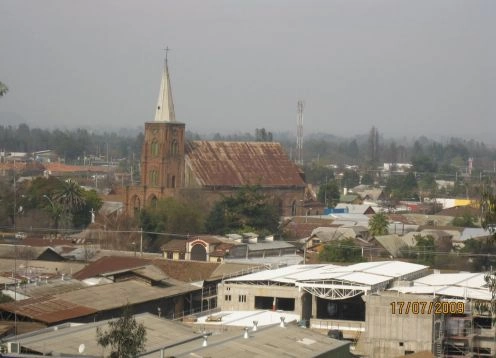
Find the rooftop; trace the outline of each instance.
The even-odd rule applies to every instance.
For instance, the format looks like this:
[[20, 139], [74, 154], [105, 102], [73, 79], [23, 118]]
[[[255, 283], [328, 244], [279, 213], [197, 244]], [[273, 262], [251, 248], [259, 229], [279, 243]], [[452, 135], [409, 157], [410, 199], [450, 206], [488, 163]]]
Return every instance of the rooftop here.
[[[229, 283], [250, 283], [255, 284], [260, 283], [267, 284], [267, 282], [279, 283], [283, 283], [300, 287], [320, 297], [327, 297], [334, 290], [346, 289], [351, 291], [346, 294], [353, 296], [365, 291], [373, 291], [385, 288], [396, 280], [405, 280], [417, 278], [424, 275], [428, 268], [427, 266], [398, 261], [380, 261], [378, 262], [369, 262], [359, 263], [347, 266], [327, 265], [296, 265], [272, 270], [268, 270], [226, 280]], [[315, 288], [320, 288], [320, 290], [314, 291]], [[338, 297], [345, 298], [343, 295]]]
[[391, 290], [397, 291], [403, 293], [426, 294], [467, 299], [491, 300], [491, 293], [487, 287], [484, 279], [485, 273], [470, 273], [462, 272], [460, 273], [435, 273], [418, 279], [413, 282], [413, 286], [403, 287], [404, 286], [391, 288]]
[[[150, 314], [142, 314], [134, 316], [138, 323], [142, 323], [146, 327], [147, 335], [144, 357], [161, 357], [160, 348], [164, 348], [164, 356], [187, 357], [242, 357], [272, 357], [276, 356], [305, 357], [312, 357], [321, 355], [332, 350], [341, 350], [341, 357], [349, 357], [349, 342], [335, 340], [307, 329], [298, 328], [295, 324], [288, 324], [283, 328], [276, 324], [265, 327], [261, 327], [256, 331], [248, 331], [248, 338], [243, 338], [243, 329], [237, 329], [210, 334], [207, 338], [207, 346], [203, 346], [203, 334], [194, 333], [191, 328], [172, 321], [159, 318]], [[102, 321], [83, 325], [66, 324], [14, 337], [11, 341], [19, 342], [21, 346], [37, 353], [49, 355], [80, 356], [79, 347], [84, 346], [84, 356], [101, 356], [108, 353], [96, 344], [96, 327], [106, 328], [108, 321]]]
[[217, 186], [223, 186], [236, 187], [246, 185], [276, 186], [295, 187], [304, 187], [305, 183], [298, 168], [288, 157], [279, 143], [271, 142], [227, 142], [205, 141], [188, 142], [186, 148], [186, 165], [192, 169], [200, 185], [208, 187]]
[[98, 312], [123, 307], [128, 304], [131, 305], [159, 299], [164, 297], [168, 297], [198, 290], [196, 286], [186, 284], [164, 288], [153, 287], [142, 283], [130, 280], [116, 283], [92, 286], [73, 291], [66, 292], [54, 295], [28, 299], [12, 303], [0, 304], [0, 309], [9, 312], [16, 312], [17, 315], [27, 317], [33, 320], [49, 324], [66, 321]]

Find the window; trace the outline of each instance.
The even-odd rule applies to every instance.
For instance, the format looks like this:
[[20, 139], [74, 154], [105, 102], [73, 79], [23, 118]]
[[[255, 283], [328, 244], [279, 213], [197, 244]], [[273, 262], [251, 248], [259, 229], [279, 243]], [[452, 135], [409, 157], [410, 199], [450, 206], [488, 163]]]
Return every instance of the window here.
[[183, 252], [181, 253], [179, 253], [179, 259], [181, 260], [185, 260], [185, 253]]
[[178, 154], [178, 144], [176, 140], [174, 139], [171, 144], [171, 148], [170, 149], [171, 155], [175, 155]]
[[168, 259], [172, 260], [173, 258], [173, 252], [167, 252], [167, 259]]
[[159, 155], [159, 145], [157, 140], [155, 139], [154, 139], [151, 144], [151, 152], [152, 156], [156, 156], [155, 157]]
[[246, 295], [239, 295], [238, 298], [238, 302], [242, 303], [246, 303], [247, 300]]
[[171, 181], [171, 187], [174, 188], [176, 187], [175, 178], [175, 176], [172, 176]]
[[157, 184], [158, 186], [158, 172], [155, 170], [151, 170], [150, 175], [150, 185], [156, 186]]
[[231, 301], [231, 295], [225, 295], [225, 301]]

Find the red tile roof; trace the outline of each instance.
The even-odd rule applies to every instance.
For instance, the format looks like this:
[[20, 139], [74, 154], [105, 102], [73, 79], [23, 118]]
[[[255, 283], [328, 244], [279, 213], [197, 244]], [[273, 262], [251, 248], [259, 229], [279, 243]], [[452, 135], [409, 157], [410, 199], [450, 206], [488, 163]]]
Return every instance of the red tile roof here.
[[298, 168], [288, 157], [279, 143], [271, 142], [226, 142], [204, 141], [187, 142], [186, 149], [186, 164], [192, 171], [200, 185], [208, 187], [217, 186], [227, 186], [234, 187], [246, 185], [257, 185], [272, 187], [278, 186], [287, 187], [304, 187], [305, 183]]
[[48, 163], [44, 164], [45, 169], [51, 171], [51, 172], [62, 173], [88, 172], [108, 172], [110, 168], [101, 166], [84, 166], [72, 165], [68, 165], [61, 163], [55, 162], [53, 163]]
[[153, 259], [153, 264], [161, 269], [170, 277], [183, 282], [190, 282], [206, 280], [210, 278], [212, 274], [220, 264], [216, 263], [193, 261], [177, 261], [161, 259]]

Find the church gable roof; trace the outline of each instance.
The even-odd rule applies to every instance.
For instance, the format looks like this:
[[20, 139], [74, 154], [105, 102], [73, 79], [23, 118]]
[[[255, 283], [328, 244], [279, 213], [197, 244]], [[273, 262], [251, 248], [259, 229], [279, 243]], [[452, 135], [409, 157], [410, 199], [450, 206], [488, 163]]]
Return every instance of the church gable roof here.
[[205, 141], [193, 141], [186, 144], [186, 163], [201, 186], [230, 186], [257, 185], [273, 187], [279, 186], [284, 187], [304, 187], [305, 183], [298, 168], [287, 156], [279, 143], [271, 142], [227, 142]]

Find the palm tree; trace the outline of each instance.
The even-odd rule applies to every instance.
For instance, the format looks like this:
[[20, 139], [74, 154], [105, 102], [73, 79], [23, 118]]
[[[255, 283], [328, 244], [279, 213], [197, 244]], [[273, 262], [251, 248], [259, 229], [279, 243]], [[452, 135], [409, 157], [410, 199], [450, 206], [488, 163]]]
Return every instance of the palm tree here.
[[82, 190], [78, 183], [70, 179], [68, 179], [62, 183], [62, 185], [54, 194], [54, 200], [61, 206], [63, 211], [67, 214], [71, 214], [79, 209], [84, 206], [85, 202], [83, 195]]
[[370, 218], [369, 223], [369, 231], [372, 236], [377, 236], [384, 235], [388, 234], [388, 224], [389, 226], [388, 220], [386, 214], [382, 213], [377, 213]]

